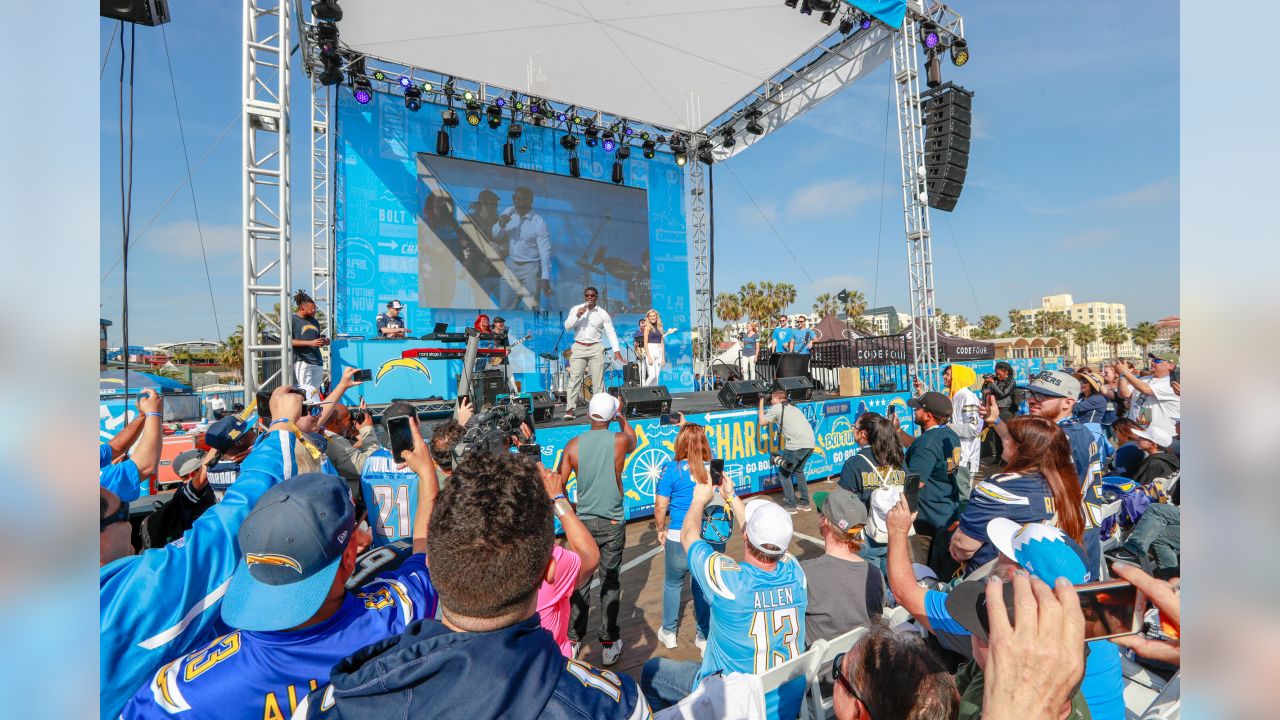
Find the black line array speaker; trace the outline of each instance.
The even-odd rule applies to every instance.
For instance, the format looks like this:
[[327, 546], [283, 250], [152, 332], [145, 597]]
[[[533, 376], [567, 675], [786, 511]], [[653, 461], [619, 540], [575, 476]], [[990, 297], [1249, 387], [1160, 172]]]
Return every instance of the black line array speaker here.
[[772, 390], [781, 390], [787, 392], [787, 401], [801, 401], [811, 399], [813, 388], [813, 382], [807, 377], [780, 377], [775, 380]]
[[778, 356], [777, 368], [775, 378], [794, 377], [807, 377], [809, 373], [810, 355], [799, 353], [783, 353]]
[[945, 211], [954, 211], [967, 174], [972, 130], [972, 93], [964, 88], [948, 83], [938, 88], [923, 104], [923, 120], [926, 127], [924, 147], [928, 206]]
[[119, 20], [151, 26], [159, 25], [170, 21], [168, 0], [100, 0], [100, 17]]
[[769, 387], [764, 381], [756, 379], [754, 380], [731, 380], [726, 382], [720, 390], [717, 397], [721, 405], [726, 408], [733, 408], [756, 405], [760, 396], [769, 393]]
[[660, 386], [628, 387], [610, 387], [608, 392], [621, 400], [627, 417], [654, 417], [671, 412], [671, 397], [667, 388]]

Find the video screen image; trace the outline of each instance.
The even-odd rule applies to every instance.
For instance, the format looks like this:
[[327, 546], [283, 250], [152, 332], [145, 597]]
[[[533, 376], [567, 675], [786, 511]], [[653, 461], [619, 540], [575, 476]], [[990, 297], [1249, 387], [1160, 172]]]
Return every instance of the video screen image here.
[[421, 307], [564, 311], [581, 302], [583, 287], [594, 286], [599, 290], [599, 304], [610, 313], [643, 313], [651, 307], [649, 235], [647, 196], [641, 189], [423, 153], [417, 155], [419, 213], [418, 217], [419, 303]]

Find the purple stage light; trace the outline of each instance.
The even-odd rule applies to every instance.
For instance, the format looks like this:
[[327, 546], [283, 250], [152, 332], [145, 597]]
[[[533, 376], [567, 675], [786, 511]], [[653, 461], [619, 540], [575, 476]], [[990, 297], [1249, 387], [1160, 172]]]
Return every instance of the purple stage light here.
[[928, 33], [925, 38], [925, 46], [927, 49], [931, 49], [935, 48], [938, 44], [939, 40], [939, 36], [935, 33]]
[[558, 122], [566, 122], [567, 120], [567, 115], [563, 113], [559, 113], [557, 117]]
[[616, 141], [609, 139], [605, 139], [602, 143], [603, 150], [606, 152], [612, 152], [616, 149], [617, 145]]
[[354, 97], [359, 104], [368, 104], [371, 100], [372, 95], [370, 91], [365, 89], [356, 89], [354, 92]]
[[537, 114], [541, 112], [538, 103], [533, 103], [530, 107], [530, 113]]
[[862, 30], [866, 30], [870, 28], [873, 23], [872, 19], [868, 17], [864, 17], [860, 23], [860, 27]]
[[629, 136], [633, 135], [634, 130], [629, 127], [625, 129], [625, 134]]
[[407, 88], [412, 84], [410, 79], [405, 76], [401, 76], [398, 80], [399, 84], [403, 87]]

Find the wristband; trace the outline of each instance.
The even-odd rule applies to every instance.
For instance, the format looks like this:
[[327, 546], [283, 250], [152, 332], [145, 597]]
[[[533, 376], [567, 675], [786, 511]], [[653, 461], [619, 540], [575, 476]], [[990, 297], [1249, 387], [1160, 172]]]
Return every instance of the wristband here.
[[562, 499], [567, 501], [567, 496], [564, 494], [558, 494], [552, 498], [553, 502], [557, 501]]
[[156, 412], [152, 411], [145, 413], [145, 417], [158, 417], [163, 419], [163, 414], [160, 412]]
[[995, 421], [991, 424], [994, 426], [1001, 424], [1002, 420], [998, 415]]
[[281, 418], [273, 420], [270, 424], [269, 422], [269, 427], [272, 427], [278, 424], [283, 423], [288, 423], [290, 422], [288, 418]]

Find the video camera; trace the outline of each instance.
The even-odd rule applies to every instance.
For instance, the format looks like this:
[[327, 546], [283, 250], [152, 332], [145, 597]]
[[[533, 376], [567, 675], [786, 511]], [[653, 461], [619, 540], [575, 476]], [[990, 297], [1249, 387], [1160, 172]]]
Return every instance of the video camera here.
[[[529, 420], [527, 407], [507, 400], [499, 403], [487, 410], [472, 417], [466, 427], [466, 432], [453, 449], [455, 467], [471, 452], [485, 452], [496, 455], [508, 453], [513, 447], [522, 454], [540, 457], [541, 451], [533, 436], [533, 423]], [[521, 427], [529, 427], [529, 438], [524, 437]]]

